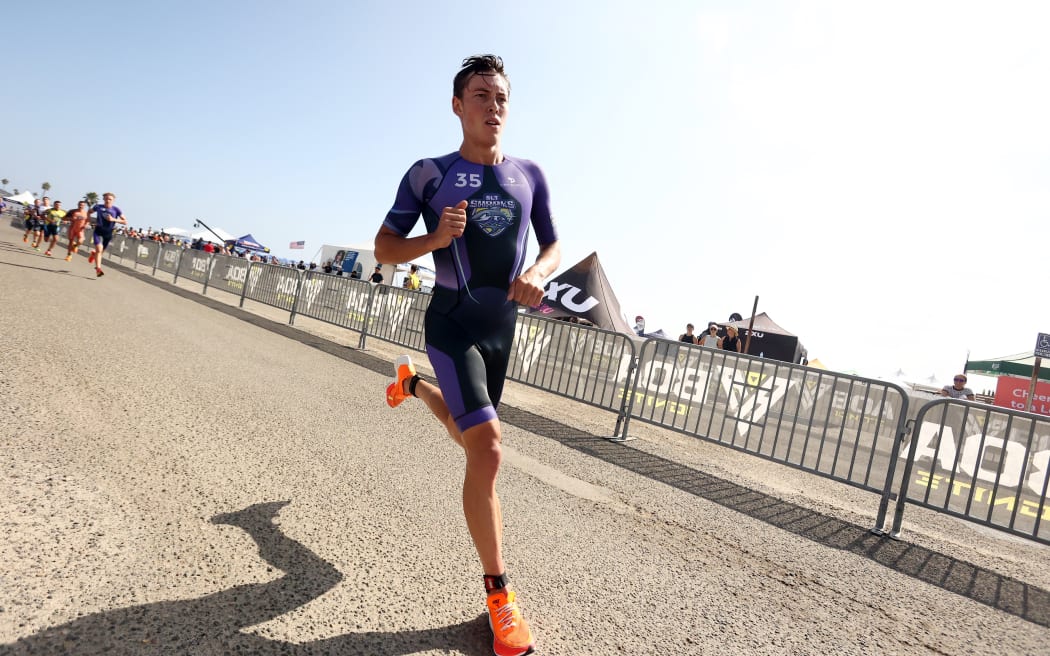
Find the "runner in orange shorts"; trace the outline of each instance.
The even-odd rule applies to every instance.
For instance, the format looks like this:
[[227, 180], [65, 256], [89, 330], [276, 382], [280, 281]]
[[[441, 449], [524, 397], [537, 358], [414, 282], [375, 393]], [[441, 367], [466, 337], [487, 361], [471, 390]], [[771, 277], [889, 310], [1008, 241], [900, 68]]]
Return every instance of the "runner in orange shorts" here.
[[68, 232], [68, 243], [69, 241], [68, 253], [65, 260], [70, 262], [77, 251], [79, 246], [83, 241], [83, 233], [88, 221], [87, 202], [82, 200], [78, 202], [77, 208], [69, 213], [66, 218], [70, 221]]

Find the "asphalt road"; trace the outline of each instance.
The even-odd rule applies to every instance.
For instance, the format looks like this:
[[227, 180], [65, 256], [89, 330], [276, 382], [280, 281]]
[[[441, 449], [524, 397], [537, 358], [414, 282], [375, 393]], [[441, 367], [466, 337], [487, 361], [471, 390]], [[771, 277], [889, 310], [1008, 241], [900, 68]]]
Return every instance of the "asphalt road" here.
[[[114, 265], [99, 279], [81, 256], [68, 263], [28, 249], [5, 221], [0, 233], [0, 654], [491, 654], [478, 566], [458, 504], [463, 455], [418, 402], [387, 409], [382, 396], [395, 350], [377, 343], [356, 351], [356, 334], [302, 321], [288, 328], [286, 314], [252, 304], [244, 310]], [[916, 509], [902, 542], [868, 534], [877, 500], [872, 494], [639, 423], [636, 441], [618, 445], [601, 439], [614, 424], [610, 414], [511, 384], [503, 410], [506, 459], [500, 482], [509, 573], [544, 654], [1046, 654], [1050, 629], [1050, 549]]]

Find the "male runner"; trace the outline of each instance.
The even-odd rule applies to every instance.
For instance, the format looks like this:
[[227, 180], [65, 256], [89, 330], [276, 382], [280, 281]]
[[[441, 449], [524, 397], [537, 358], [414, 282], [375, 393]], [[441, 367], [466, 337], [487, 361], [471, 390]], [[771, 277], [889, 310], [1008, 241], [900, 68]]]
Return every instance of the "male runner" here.
[[[560, 263], [560, 251], [543, 173], [535, 163], [502, 154], [501, 138], [509, 107], [510, 86], [500, 58], [491, 54], [467, 58], [454, 80], [452, 110], [460, 119], [463, 137], [459, 151], [414, 163], [402, 180], [393, 206], [375, 238], [375, 257], [382, 263], [408, 262], [432, 251], [436, 267], [436, 282], [425, 320], [426, 347], [438, 380], [438, 387], [418, 378], [408, 356], [400, 356], [395, 363], [396, 379], [387, 389], [387, 403], [394, 408], [409, 396], [420, 397], [466, 453], [463, 505], [466, 522], [482, 565], [490, 622], [494, 636], [493, 651], [499, 656], [516, 656], [533, 652], [534, 639], [516, 604], [515, 593], [508, 589], [502, 550], [502, 516], [495, 484], [501, 460], [501, 427], [495, 410], [500, 400], [509, 359], [518, 304], [536, 306], [544, 295], [543, 282]], [[534, 265], [522, 272], [530, 223], [536, 232], [541, 251]], [[422, 213], [428, 234], [407, 238]]]
[[89, 263], [94, 263], [96, 268], [96, 277], [102, 277], [104, 273], [101, 267], [102, 261], [102, 255], [112, 239], [115, 227], [118, 223], [126, 225], [127, 221], [120, 209], [114, 205], [115, 195], [107, 191], [103, 196], [103, 203], [95, 205], [91, 211], [95, 218], [95, 224], [93, 237], [94, 249], [88, 259]]
[[43, 197], [39, 204], [35, 202], [32, 211], [32, 246], [35, 250], [39, 250], [40, 243], [43, 239], [43, 232], [46, 213], [50, 208], [49, 197]]
[[28, 243], [29, 235], [34, 231], [35, 223], [35, 219], [40, 210], [40, 199], [34, 199], [33, 205], [26, 206], [24, 210], [24, 221], [26, 229], [23, 238], [23, 243]]
[[79, 201], [76, 209], [67, 214], [67, 218], [70, 222], [68, 233], [68, 253], [65, 260], [70, 262], [83, 241], [83, 232], [88, 222], [88, 218], [87, 201]]
[[54, 248], [57, 242], [58, 236], [62, 223], [66, 216], [66, 211], [61, 208], [61, 201], [56, 200], [51, 208], [45, 214], [43, 233], [43, 241], [50, 239], [50, 243], [45, 252], [46, 256], [51, 257]]

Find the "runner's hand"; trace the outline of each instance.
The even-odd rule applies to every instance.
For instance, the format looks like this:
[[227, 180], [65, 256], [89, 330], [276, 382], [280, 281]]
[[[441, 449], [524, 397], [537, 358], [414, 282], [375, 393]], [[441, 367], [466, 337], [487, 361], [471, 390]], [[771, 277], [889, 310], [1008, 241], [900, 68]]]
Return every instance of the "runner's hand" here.
[[432, 235], [432, 243], [435, 244], [435, 249], [449, 246], [453, 239], [460, 237], [464, 231], [466, 223], [466, 216], [467, 200], [458, 202], [455, 207], [444, 207], [437, 228]]
[[508, 291], [507, 299], [528, 307], [535, 307], [539, 305], [544, 295], [543, 278], [532, 267], [524, 272], [513, 281]]

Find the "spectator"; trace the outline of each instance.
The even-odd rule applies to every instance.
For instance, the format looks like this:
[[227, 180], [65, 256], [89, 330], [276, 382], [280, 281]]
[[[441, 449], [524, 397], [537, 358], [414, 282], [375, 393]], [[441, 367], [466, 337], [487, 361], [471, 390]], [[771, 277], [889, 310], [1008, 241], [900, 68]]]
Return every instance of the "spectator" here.
[[[738, 331], [736, 327], [730, 325], [726, 327], [726, 336], [721, 341], [719, 347], [724, 350], [731, 351], [739, 353], [743, 353], [743, 345], [738, 336]], [[717, 326], [713, 326], [717, 330]]]
[[722, 340], [718, 335], [718, 324], [710, 324], [707, 332], [699, 339], [699, 343], [703, 346], [710, 348], [720, 348]]
[[370, 277], [370, 281], [373, 283], [379, 284], [383, 282], [384, 278], [381, 272], [381, 265], [376, 264], [373, 274]]
[[403, 287], [411, 290], [419, 290], [421, 286], [421, 280], [418, 274], [419, 267], [412, 263], [409, 274], [406, 276]]
[[940, 392], [941, 396], [957, 399], [963, 399], [971, 401], [975, 401], [975, 394], [970, 388], [966, 387], [967, 379], [964, 373], [954, 376], [953, 385], [945, 385]]
[[633, 329], [638, 336], [643, 336], [645, 331], [645, 319], [641, 315], [637, 315], [635, 319], [635, 325]]
[[694, 325], [690, 323], [687, 323], [686, 328], [686, 332], [679, 337], [679, 341], [684, 342], [691, 344], [697, 344], [697, 337], [694, 333]]

